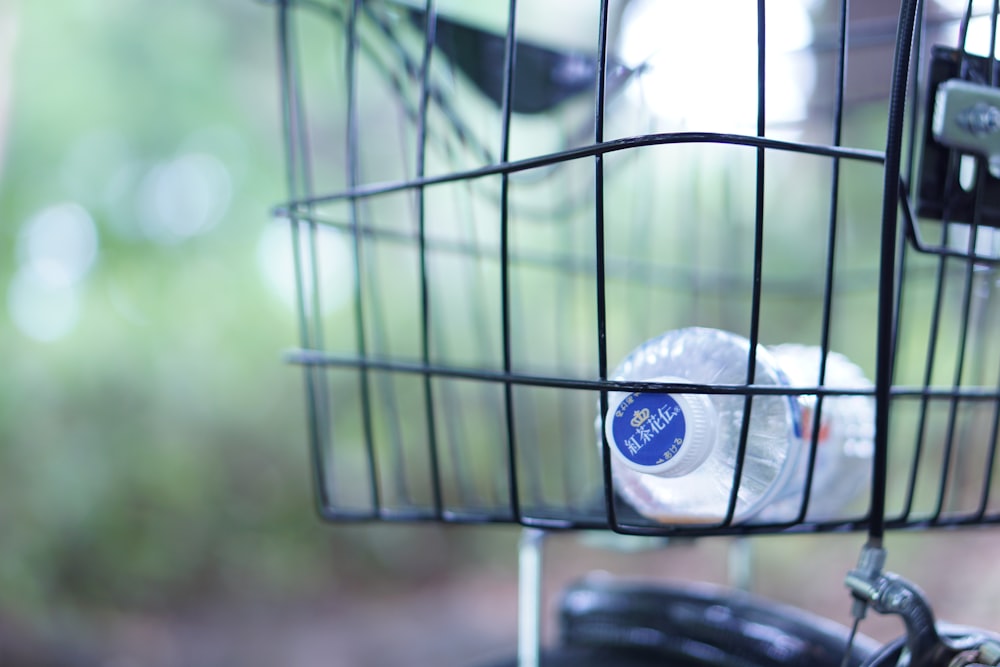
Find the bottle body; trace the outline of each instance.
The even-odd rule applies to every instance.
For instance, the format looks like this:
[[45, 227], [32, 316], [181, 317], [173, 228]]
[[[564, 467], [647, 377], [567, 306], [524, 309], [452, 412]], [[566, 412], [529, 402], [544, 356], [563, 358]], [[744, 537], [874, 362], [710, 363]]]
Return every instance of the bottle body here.
[[[761, 520], [780, 521], [795, 521], [801, 512], [813, 441], [816, 447], [806, 519], [812, 521], [843, 518], [850, 505], [870, 486], [874, 441], [875, 408], [872, 383], [859, 367], [842, 354], [828, 352], [822, 386], [831, 392], [820, 400], [816, 395], [805, 394], [798, 397], [802, 417], [801, 452], [797, 468], [773, 501], [761, 514]], [[818, 386], [822, 352], [819, 347], [793, 344], [784, 344], [769, 348], [793, 386]], [[817, 410], [819, 414], [818, 433], [813, 437]], [[864, 392], [837, 395], [838, 390]]]
[[[748, 397], [740, 392], [657, 391], [611, 392], [604, 427], [612, 453], [612, 477], [619, 494], [643, 516], [665, 523], [709, 523], [721, 521], [728, 513], [736, 476], [745, 410], [749, 407], [745, 449], [733, 517], [737, 521], [745, 520], [764, 508], [785, 485], [797, 466], [800, 449], [794, 446], [794, 434], [802, 431], [799, 405], [791, 396], [763, 394]], [[749, 341], [737, 335], [713, 329], [694, 327], [667, 332], [635, 349], [612, 374], [612, 380], [643, 381], [723, 387], [744, 385], [748, 380]], [[753, 384], [785, 386], [788, 382], [769, 352], [758, 345]]]

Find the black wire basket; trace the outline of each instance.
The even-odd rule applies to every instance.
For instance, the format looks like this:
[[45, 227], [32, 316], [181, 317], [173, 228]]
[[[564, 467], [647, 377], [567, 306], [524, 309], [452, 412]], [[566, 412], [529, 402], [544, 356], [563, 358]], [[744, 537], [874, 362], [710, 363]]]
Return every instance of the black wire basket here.
[[[591, 2], [474, 3], [389, 0], [276, 0], [289, 198], [276, 212], [291, 231], [299, 293], [301, 345], [288, 356], [304, 370], [319, 512], [327, 519], [513, 523], [544, 528], [606, 528], [625, 533], [706, 535], [951, 526], [1000, 522], [996, 456], [1000, 411], [1000, 307], [996, 302], [1000, 233], [989, 153], [941, 141], [933, 121], [941, 84], [958, 78], [990, 92], [998, 83], [997, 63], [970, 45], [977, 34], [997, 35], [993, 8], [883, 2]], [[708, 522], [656, 521], [637, 513], [616, 490], [613, 452], [603, 433], [610, 395], [638, 390], [738, 397], [745, 405], [726, 510]], [[737, 511], [754, 402], [775, 396], [815, 401], [800, 433], [804, 479], [794, 510], [779, 519], [743, 519]], [[630, 350], [663, 332], [693, 326], [729, 331], [749, 340], [745, 381], [678, 386], [609, 379]], [[872, 435], [860, 496], [833, 516], [810, 515], [823, 405], [848, 395], [873, 404]], [[776, 385], [755, 383], [755, 350], [788, 341], [817, 347], [822, 360], [814, 380]], [[872, 384], [846, 389], [827, 387], [823, 373], [833, 350], [860, 366]]]

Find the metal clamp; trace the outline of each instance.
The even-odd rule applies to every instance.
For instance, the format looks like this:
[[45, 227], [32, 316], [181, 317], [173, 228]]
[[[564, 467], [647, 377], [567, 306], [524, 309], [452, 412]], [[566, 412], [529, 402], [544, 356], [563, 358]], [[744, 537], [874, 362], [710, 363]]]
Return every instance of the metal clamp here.
[[984, 633], [972, 632], [944, 637], [939, 633], [930, 604], [921, 590], [901, 576], [883, 571], [886, 553], [881, 547], [865, 545], [857, 567], [848, 573], [845, 582], [854, 599], [854, 618], [861, 620], [869, 607], [878, 613], [899, 615], [903, 620], [906, 630], [906, 637], [887, 646], [886, 650], [875, 656], [869, 664], [875, 666], [894, 664], [904, 646], [908, 654], [907, 667], [967, 667], [973, 665], [1000, 666], [1000, 643]]
[[1000, 89], [960, 79], [951, 79], [940, 84], [935, 97], [933, 118], [931, 129], [935, 140], [944, 145], [986, 158], [991, 175], [1000, 178]]

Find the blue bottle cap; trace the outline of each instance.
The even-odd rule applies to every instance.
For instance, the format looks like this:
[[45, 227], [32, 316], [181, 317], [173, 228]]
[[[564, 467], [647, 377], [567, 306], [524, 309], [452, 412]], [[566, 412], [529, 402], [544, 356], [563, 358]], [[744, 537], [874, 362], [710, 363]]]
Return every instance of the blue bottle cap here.
[[[617, 392], [609, 395], [610, 405], [606, 421], [606, 433], [612, 451], [620, 462], [640, 472], [668, 477], [679, 477], [690, 473], [705, 461], [715, 445], [718, 417], [710, 397], [703, 394], [636, 392], [631, 393]], [[682, 378], [660, 377], [651, 382], [687, 382]]]

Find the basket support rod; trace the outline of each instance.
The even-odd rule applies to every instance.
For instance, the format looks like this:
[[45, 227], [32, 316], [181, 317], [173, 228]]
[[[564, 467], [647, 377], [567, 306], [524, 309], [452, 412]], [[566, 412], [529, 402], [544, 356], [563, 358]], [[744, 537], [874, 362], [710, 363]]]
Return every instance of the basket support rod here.
[[546, 534], [542, 529], [527, 528], [522, 530], [519, 546], [518, 561], [518, 621], [517, 634], [519, 667], [538, 667], [540, 659], [541, 629], [541, 609], [543, 562], [543, 547]]

